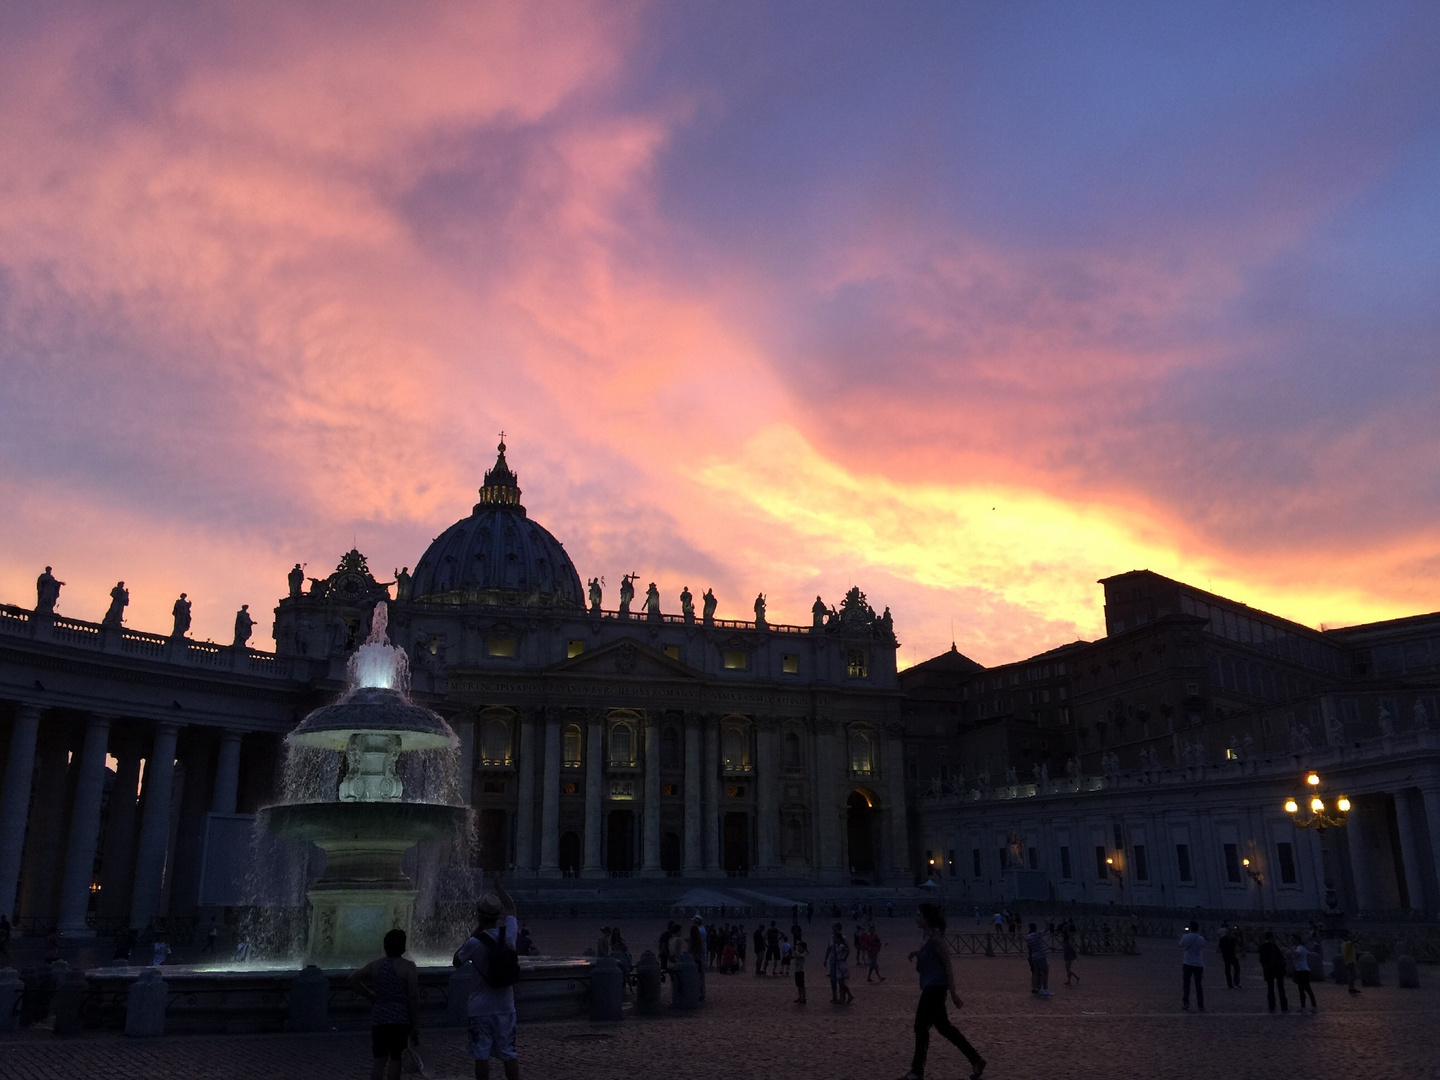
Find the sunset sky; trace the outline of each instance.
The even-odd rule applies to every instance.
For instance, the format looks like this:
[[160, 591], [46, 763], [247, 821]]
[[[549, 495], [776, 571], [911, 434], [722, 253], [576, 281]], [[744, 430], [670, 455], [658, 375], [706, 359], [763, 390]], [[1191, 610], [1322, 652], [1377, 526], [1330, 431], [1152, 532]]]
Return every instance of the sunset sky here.
[[0, 601], [30, 607], [45, 563], [65, 582], [59, 613], [98, 621], [117, 578], [132, 590], [127, 625], [166, 633], [178, 591], [195, 600], [195, 636], [227, 640], [240, 602], [259, 613], [256, 645], [271, 648], [268, 614], [296, 560], [320, 577], [355, 543], [385, 579], [469, 509], [503, 428], [529, 513], [565, 543], [583, 577], [655, 579], [669, 611], [681, 587], [716, 589], [721, 617], [744, 618], [763, 589], [774, 621], [806, 621], [816, 592], [835, 603], [853, 582], [893, 612], [904, 665], [950, 647], [994, 664], [1102, 632], [1100, 576], [1147, 567], [1315, 626], [1440, 609], [1440, 4], [1056, 3], [265, 4], [0, 5]]

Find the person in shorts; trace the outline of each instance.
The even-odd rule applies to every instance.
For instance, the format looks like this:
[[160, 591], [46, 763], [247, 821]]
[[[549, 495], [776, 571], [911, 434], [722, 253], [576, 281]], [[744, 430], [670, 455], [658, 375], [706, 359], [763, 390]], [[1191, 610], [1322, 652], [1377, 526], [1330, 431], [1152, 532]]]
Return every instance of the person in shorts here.
[[407, 1045], [418, 1045], [419, 987], [417, 966], [403, 956], [407, 946], [407, 937], [404, 930], [396, 928], [388, 932], [383, 939], [384, 956], [351, 973], [350, 981], [355, 991], [372, 1002], [372, 1080], [398, 1080], [401, 1074], [402, 1057]]
[[476, 984], [469, 997], [467, 1017], [469, 1051], [473, 1059], [476, 1080], [489, 1080], [489, 1060], [497, 1057], [501, 1062], [506, 1080], [518, 1080], [519, 1072], [516, 1045], [516, 1017], [513, 986], [493, 986], [487, 977], [493, 957], [501, 944], [514, 950], [518, 937], [518, 927], [513, 900], [497, 880], [493, 892], [486, 892], [477, 905], [478, 924], [473, 934], [454, 955], [453, 965], [473, 964], [477, 975]]

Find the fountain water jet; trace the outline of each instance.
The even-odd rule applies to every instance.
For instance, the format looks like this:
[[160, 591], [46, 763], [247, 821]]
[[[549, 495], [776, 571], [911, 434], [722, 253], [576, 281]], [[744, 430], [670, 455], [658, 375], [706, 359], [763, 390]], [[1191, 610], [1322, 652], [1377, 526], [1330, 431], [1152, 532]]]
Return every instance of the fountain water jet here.
[[275, 804], [259, 811], [259, 827], [284, 838], [312, 842], [326, 851], [326, 870], [307, 892], [309, 911], [306, 961], [330, 967], [370, 957], [384, 933], [395, 926], [410, 932], [416, 889], [401, 867], [405, 852], [419, 842], [458, 835], [468, 826], [471, 808], [450, 802], [420, 801], [426, 791], [412, 792], [408, 802], [400, 771], [400, 755], [418, 751], [457, 750], [458, 738], [439, 715], [408, 700], [408, 667], [405, 653], [386, 641], [387, 605], [376, 604], [368, 638], [350, 659], [350, 689], [339, 702], [312, 711], [286, 739], [288, 756], [309, 749], [342, 752], [344, 765], [333, 798]]

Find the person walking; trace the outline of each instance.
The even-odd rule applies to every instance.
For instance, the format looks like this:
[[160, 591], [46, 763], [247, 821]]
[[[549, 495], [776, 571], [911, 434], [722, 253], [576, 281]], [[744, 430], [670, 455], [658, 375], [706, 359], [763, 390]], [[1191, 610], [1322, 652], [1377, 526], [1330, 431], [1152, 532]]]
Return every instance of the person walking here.
[[1204, 961], [1203, 952], [1206, 940], [1199, 932], [1199, 921], [1190, 923], [1187, 933], [1180, 939], [1179, 945], [1183, 955], [1182, 978], [1182, 1009], [1189, 1010], [1190, 987], [1193, 980], [1198, 1011], [1204, 1012], [1203, 985]]
[[1356, 947], [1352, 936], [1348, 932], [1342, 944], [1342, 960], [1348, 985], [1348, 992], [1353, 995], [1362, 993], [1356, 986], [1358, 970]]
[[806, 1004], [805, 964], [809, 946], [802, 940], [796, 944], [793, 954], [793, 963], [794, 979], [797, 992], [796, 1004]]
[[766, 932], [765, 939], [766, 946], [765, 957], [765, 971], [774, 976], [780, 975], [780, 964], [781, 960], [780, 939], [781, 935], [775, 920], [771, 920], [769, 928]]
[[371, 1002], [372, 1042], [373, 1063], [370, 1080], [400, 1080], [403, 1053], [407, 1046], [418, 1046], [419, 991], [418, 970], [415, 964], [403, 956], [408, 943], [405, 930], [396, 928], [388, 932], [383, 939], [384, 956], [367, 964], [350, 975], [349, 980], [353, 989]]
[[910, 1068], [903, 1080], [922, 1080], [928, 1054], [929, 1032], [932, 1027], [957, 1047], [972, 1065], [971, 1080], [978, 1080], [985, 1070], [986, 1061], [951, 1022], [946, 1009], [946, 994], [958, 1010], [963, 1004], [956, 989], [950, 948], [943, 938], [946, 920], [938, 905], [926, 902], [920, 905], [916, 918], [917, 927], [925, 937], [919, 950], [910, 953], [908, 958], [915, 963], [921, 991], [914, 1022], [914, 1051]]
[[[470, 962], [478, 975], [467, 1005], [467, 1037], [476, 1080], [489, 1080], [489, 1060], [499, 1058], [506, 1080], [518, 1080], [519, 1072], [516, 1044], [516, 1016], [513, 987], [519, 976], [518, 956], [514, 952], [519, 933], [514, 903], [497, 879], [493, 892], [486, 892], [477, 905], [477, 928], [454, 955], [452, 962], [456, 968]], [[503, 926], [498, 922], [503, 914]]]
[[1309, 997], [1313, 1011], [1318, 1012], [1318, 1006], [1311, 983], [1312, 971], [1310, 964], [1310, 953], [1299, 934], [1294, 934], [1293, 939], [1293, 950], [1295, 979], [1299, 998], [1298, 1010], [1304, 1012], [1306, 996]]
[[1267, 930], [1257, 951], [1257, 955], [1266, 984], [1268, 1011], [1273, 1014], [1276, 1010], [1277, 996], [1281, 1013], [1288, 1013], [1288, 1003], [1286, 991], [1286, 961], [1283, 951], [1276, 941], [1274, 933]]
[[1222, 957], [1222, 961], [1227, 988], [1240, 988], [1240, 968], [1238, 956], [1238, 950], [1239, 942], [1234, 929], [1228, 924], [1224, 924], [1217, 944]]
[[881, 974], [878, 965], [878, 957], [883, 944], [875, 928], [871, 926], [868, 931], [866, 946], [866, 953], [868, 958], [867, 983], [871, 981], [872, 974], [880, 982], [885, 981], [885, 977]]
[[1073, 963], [1078, 956], [1071, 927], [1067, 923], [1062, 930], [1062, 954], [1065, 968], [1066, 980], [1065, 985], [1070, 987], [1073, 978], [1075, 985], [1079, 983], [1079, 975], [1073, 972]]
[[1044, 932], [1039, 930], [1036, 923], [1031, 922], [1029, 926], [1029, 932], [1026, 938], [1032, 975], [1032, 993], [1045, 998], [1054, 996], [1048, 988], [1048, 979], [1049, 969], [1048, 958], [1049, 946]]

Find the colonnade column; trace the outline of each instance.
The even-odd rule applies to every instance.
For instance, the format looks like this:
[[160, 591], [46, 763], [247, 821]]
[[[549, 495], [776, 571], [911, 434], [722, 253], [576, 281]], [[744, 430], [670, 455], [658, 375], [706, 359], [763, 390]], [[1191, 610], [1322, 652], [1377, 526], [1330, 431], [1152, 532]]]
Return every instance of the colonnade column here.
[[110, 723], [109, 717], [91, 716], [87, 721], [78, 769], [62, 883], [58, 928], [61, 935], [68, 937], [88, 936], [87, 916], [100, 826], [100, 815]]
[[760, 871], [769, 871], [777, 868], [776, 847], [779, 813], [779, 784], [780, 778], [775, 745], [776, 733], [773, 719], [768, 717], [756, 717], [757, 748], [755, 777], [757, 818], [756, 828], [757, 842], [757, 864]]
[[0, 914], [13, 916], [29, 811], [38, 730], [41, 708], [37, 705], [20, 703], [16, 709], [4, 779], [4, 789], [0, 796]]
[[542, 804], [540, 858], [539, 875], [543, 877], [560, 877], [558, 857], [559, 793], [561, 753], [560, 738], [561, 727], [558, 716], [547, 716], [545, 726], [545, 743], [542, 782]]
[[212, 812], [222, 814], [235, 814], [237, 809], [240, 756], [242, 735], [239, 731], [226, 730], [222, 733], [217, 757], [215, 779], [211, 807]]
[[687, 712], [685, 719], [684, 804], [684, 869], [687, 874], [701, 870], [704, 864], [702, 846], [701, 813], [701, 732], [699, 715]]
[[644, 769], [643, 853], [642, 874], [648, 876], [659, 876], [663, 875], [660, 852], [660, 732], [657, 718], [652, 714], [647, 715], [645, 726]]
[[[1430, 856], [1432, 872], [1436, 880], [1437, 890], [1434, 897], [1435, 906], [1440, 909], [1440, 789], [1422, 787], [1419, 791], [1420, 807], [1426, 822], [1430, 843]], [[1431, 917], [1440, 914], [1440, 910], [1431, 910]]]
[[528, 875], [535, 870], [535, 856], [533, 839], [535, 762], [534, 757], [534, 720], [528, 712], [520, 718], [519, 747], [517, 764], [518, 786], [516, 820], [515, 861], [517, 873]]
[[157, 728], [151, 752], [147, 759], [144, 778], [143, 812], [132, 895], [130, 925], [137, 930], [145, 929], [157, 913], [165, 861], [170, 835], [170, 815], [178, 724], [162, 723]]
[[1409, 908], [1419, 910], [1425, 910], [1427, 889], [1423, 865], [1412, 819], [1412, 789], [1401, 789], [1394, 794], [1397, 828], [1403, 865], [1398, 876], [1405, 884]]
[[1377, 906], [1374, 901], [1374, 891], [1368, 845], [1370, 827], [1368, 806], [1360, 799], [1356, 799], [1344, 830], [1349, 852], [1356, 906], [1360, 910], [1370, 910]]
[[114, 748], [117, 761], [116, 776], [108, 803], [103, 864], [102, 888], [99, 911], [107, 918], [120, 918], [126, 914], [133, 882], [134, 858], [134, 834], [140, 771], [141, 755], [139, 747], [131, 741]]
[[[892, 885], [910, 885], [909, 840], [906, 811], [903, 746], [899, 729], [885, 731], [883, 766], [886, 784], [890, 831], [888, 842], [891, 852], [889, 861], [892, 872], [896, 879]], [[938, 865], [944, 868], [944, 854], [942, 850]]]
[[604, 867], [601, 860], [604, 769], [603, 764], [603, 737], [604, 731], [603, 712], [593, 709], [589, 711], [585, 755], [586, 762], [584, 845], [582, 876], [591, 878], [604, 876]]
[[703, 784], [702, 825], [706, 872], [714, 872], [720, 869], [718, 785], [719, 761], [719, 717], [713, 715], [704, 717], [704, 749], [702, 770]]

